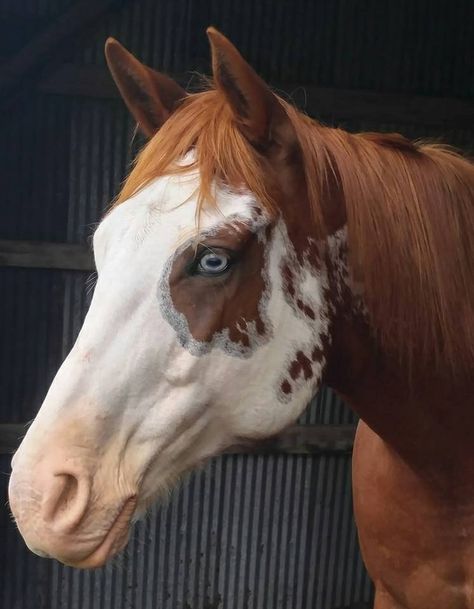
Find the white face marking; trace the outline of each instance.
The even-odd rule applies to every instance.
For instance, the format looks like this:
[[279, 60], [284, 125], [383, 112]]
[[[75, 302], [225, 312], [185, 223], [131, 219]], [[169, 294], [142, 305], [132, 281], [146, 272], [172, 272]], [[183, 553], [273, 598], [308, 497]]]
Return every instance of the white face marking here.
[[[217, 191], [218, 210], [205, 210], [200, 217], [200, 234], [209, 235], [223, 227], [247, 227], [258, 232], [259, 243], [263, 244], [265, 289], [258, 307], [266, 325], [265, 336], [259, 336], [254, 324], [239, 319], [239, 329], [250, 337], [247, 350], [233, 345], [225, 331], [209, 344], [193, 339], [183, 313], [176, 311], [167, 285], [170, 262], [183, 245], [195, 235], [197, 173], [190, 174], [160, 178], [111, 212], [101, 223], [93, 240], [99, 278], [89, 312], [74, 347], [56, 375], [42, 407], [16, 455], [12, 488], [33, 489], [35, 464], [47, 463], [53, 453], [87, 471], [93, 482], [91, 514], [83, 526], [92, 528], [100, 513], [110, 514], [111, 507], [132, 494], [138, 494], [138, 510], [144, 508], [185, 470], [243, 438], [248, 439], [266, 437], [277, 433], [297, 418], [319, 385], [325, 358], [317, 357], [311, 364], [311, 378], [306, 378], [302, 369], [290, 379], [291, 363], [303, 353], [310, 360], [315, 346], [322, 350], [328, 332], [327, 277], [323, 264], [317, 273], [307, 262], [299, 263], [282, 220], [266, 233], [264, 214], [255, 223], [257, 205], [250, 194]], [[315, 314], [311, 317], [298, 308], [286, 292], [282, 271], [283, 263], [290, 264], [298, 294]], [[281, 391], [286, 378], [291, 382], [291, 391]], [[31, 533], [25, 523], [22, 529], [26, 536]]]

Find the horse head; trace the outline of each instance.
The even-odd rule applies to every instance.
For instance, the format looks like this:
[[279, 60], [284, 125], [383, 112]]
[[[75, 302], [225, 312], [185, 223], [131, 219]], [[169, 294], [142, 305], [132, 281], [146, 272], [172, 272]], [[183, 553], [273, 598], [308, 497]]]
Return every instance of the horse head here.
[[15, 456], [10, 485], [10, 504], [20, 530], [32, 551], [78, 567], [98, 567], [125, 545], [130, 522], [137, 518], [185, 472], [236, 443], [268, 437], [295, 421], [321, 383], [330, 343], [333, 283], [329, 269], [344, 220], [327, 209], [319, 216], [310, 202], [311, 187], [306, 177], [299, 138], [295, 130], [296, 111], [272, 92], [224, 36], [210, 28], [214, 84], [210, 91], [189, 95], [171, 79], [143, 65], [112, 38], [106, 45], [107, 61], [123, 98], [149, 140], [118, 198], [95, 231], [93, 243], [98, 278], [92, 302], [74, 347], [58, 371], [41, 408]]

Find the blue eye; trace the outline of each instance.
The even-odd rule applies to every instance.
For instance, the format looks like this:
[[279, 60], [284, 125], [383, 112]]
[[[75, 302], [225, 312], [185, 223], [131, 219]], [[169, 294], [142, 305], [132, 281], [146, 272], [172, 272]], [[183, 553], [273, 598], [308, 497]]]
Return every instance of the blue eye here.
[[202, 273], [207, 275], [214, 274], [216, 275], [222, 273], [228, 269], [230, 265], [230, 260], [229, 256], [225, 254], [212, 252], [208, 251], [199, 259], [198, 266], [198, 271]]

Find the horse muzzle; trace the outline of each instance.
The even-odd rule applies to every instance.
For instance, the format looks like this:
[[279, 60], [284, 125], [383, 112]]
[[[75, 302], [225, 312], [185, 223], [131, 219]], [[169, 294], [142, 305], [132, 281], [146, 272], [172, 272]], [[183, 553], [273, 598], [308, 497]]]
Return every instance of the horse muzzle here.
[[126, 545], [131, 520], [136, 508], [137, 499], [136, 495], [110, 500], [105, 504], [93, 489], [91, 476], [80, 469], [65, 465], [57, 462], [58, 467], [45, 467], [44, 463], [26, 468], [15, 463], [9, 484], [9, 497], [11, 510], [21, 534], [29, 548], [38, 555], [54, 558], [68, 565], [80, 568], [95, 568], [103, 565]]

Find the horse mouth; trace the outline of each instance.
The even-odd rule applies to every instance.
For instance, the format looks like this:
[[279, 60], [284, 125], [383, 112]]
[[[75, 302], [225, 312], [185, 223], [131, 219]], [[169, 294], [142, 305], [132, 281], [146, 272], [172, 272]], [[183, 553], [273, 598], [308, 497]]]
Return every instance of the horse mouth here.
[[130, 522], [134, 513], [137, 502], [137, 497], [133, 496], [126, 500], [105, 536], [99, 544], [88, 556], [77, 561], [64, 561], [69, 566], [81, 569], [94, 569], [102, 566], [111, 558], [121, 551], [125, 546], [128, 540], [130, 526]]

